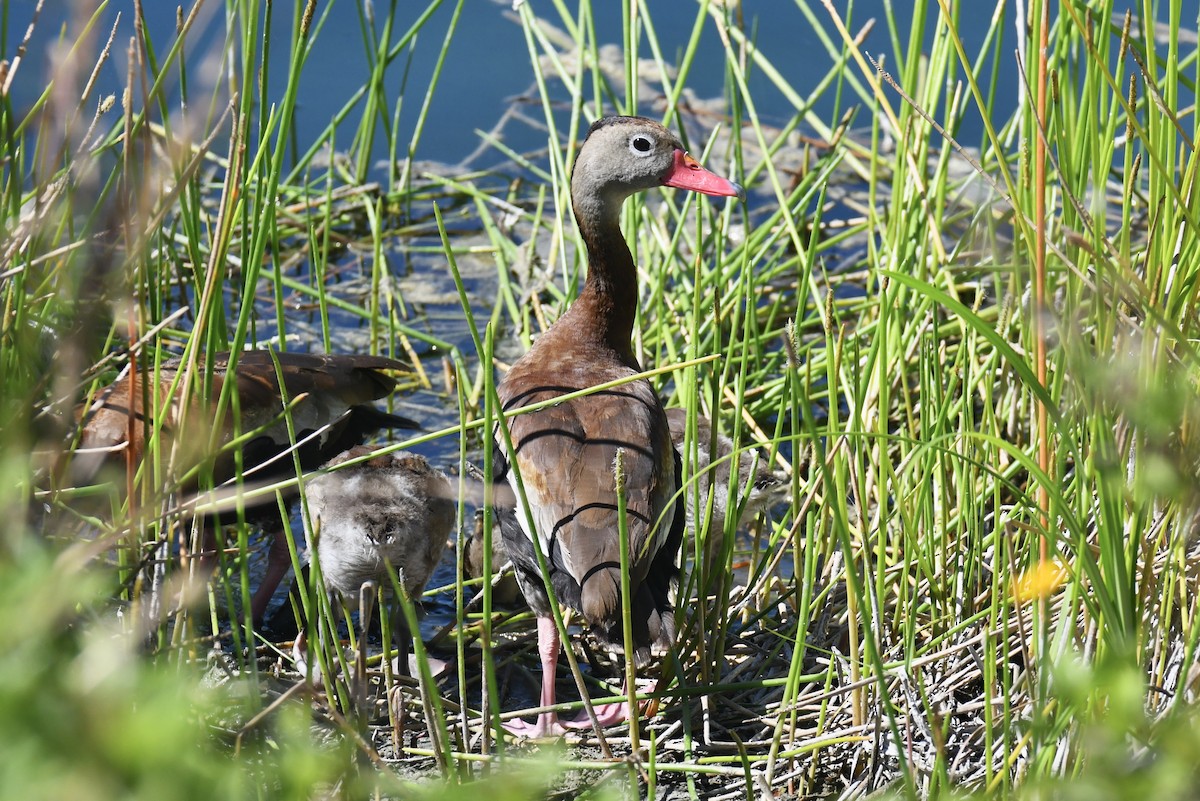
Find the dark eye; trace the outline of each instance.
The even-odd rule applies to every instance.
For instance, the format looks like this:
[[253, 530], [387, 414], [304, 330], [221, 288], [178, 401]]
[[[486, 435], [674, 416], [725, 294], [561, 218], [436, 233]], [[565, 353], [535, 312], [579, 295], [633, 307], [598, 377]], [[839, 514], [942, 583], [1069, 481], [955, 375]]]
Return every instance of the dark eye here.
[[653, 148], [653, 142], [647, 137], [641, 135], [633, 137], [630, 141], [630, 149], [636, 154], [648, 154]]

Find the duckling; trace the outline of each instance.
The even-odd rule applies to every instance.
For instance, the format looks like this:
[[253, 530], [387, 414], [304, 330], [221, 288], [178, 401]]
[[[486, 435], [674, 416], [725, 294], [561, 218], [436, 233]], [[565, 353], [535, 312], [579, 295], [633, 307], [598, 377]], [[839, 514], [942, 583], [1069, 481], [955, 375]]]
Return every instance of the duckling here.
[[[705, 542], [707, 558], [713, 560], [720, 555], [727, 518], [731, 511], [737, 514], [738, 528], [747, 524], [768, 506], [780, 500], [787, 490], [787, 478], [780, 473], [771, 470], [766, 455], [757, 449], [738, 450], [733, 440], [718, 432], [714, 450], [710, 449], [713, 432], [712, 420], [703, 415], [696, 415], [696, 435], [697, 445], [694, 456], [694, 477], [685, 477], [685, 482], [699, 482], [698, 494], [692, 483], [685, 483], [684, 492], [687, 529], [699, 538], [696, 522], [705, 518], [708, 493], [712, 492], [713, 498]], [[683, 455], [687, 430], [687, 414], [684, 408], [669, 408], [666, 412], [674, 447]], [[729, 509], [730, 476], [736, 465], [739, 504], [736, 509]], [[699, 510], [694, 508], [697, 494], [702, 505]]]
[[[359, 445], [333, 458], [325, 468], [335, 468], [349, 461], [370, 457], [355, 465], [322, 473], [307, 483], [305, 492], [314, 531], [316, 557], [329, 597], [348, 611], [358, 611], [360, 591], [364, 585], [376, 584], [384, 596], [391, 596], [393, 572], [408, 597], [419, 598], [442, 555], [455, 520], [454, 488], [444, 473], [431, 466], [423, 456], [403, 451], [372, 456], [372, 448]], [[408, 676], [410, 632], [399, 607], [391, 617], [401, 628], [397, 644], [399, 672]], [[295, 648], [299, 667], [303, 667], [304, 636], [299, 636]]]
[[[492, 597], [494, 603], [504, 606], [513, 606], [521, 601], [520, 591], [512, 572], [507, 569], [509, 562], [497, 525], [494, 520], [491, 542], [493, 586]], [[483, 510], [476, 510], [473, 527], [467, 534], [463, 554], [463, 567], [466, 578], [481, 578], [484, 574], [484, 544], [483, 529], [484, 517]]]
[[[419, 598], [438, 564], [455, 521], [454, 488], [447, 477], [418, 454], [402, 451], [372, 456], [372, 448], [359, 445], [331, 459], [324, 472], [305, 485], [309, 512], [314, 530], [310, 542], [316, 542], [316, 557], [332, 607], [368, 615], [358, 607], [361, 594], [372, 598], [377, 591], [391, 599], [390, 618], [395, 637], [398, 675], [409, 676], [409, 646], [414, 636], [392, 590], [392, 573], [408, 598]], [[298, 669], [306, 671], [305, 638], [302, 632], [292, 647]], [[355, 459], [366, 459], [338, 471], [337, 466]], [[313, 663], [313, 680], [320, 679], [319, 667]]]

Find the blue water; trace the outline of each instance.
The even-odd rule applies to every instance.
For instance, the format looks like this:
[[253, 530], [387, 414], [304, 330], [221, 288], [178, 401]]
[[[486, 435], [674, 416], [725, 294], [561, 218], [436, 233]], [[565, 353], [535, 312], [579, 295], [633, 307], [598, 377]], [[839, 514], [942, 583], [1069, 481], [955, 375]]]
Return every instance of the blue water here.
[[[508, 6], [485, 0], [466, 0], [415, 156], [455, 164], [481, 143], [475, 131], [491, 128], [516, 96], [526, 94], [535, 82], [525, 39]], [[369, 74], [362, 41], [368, 4], [346, 0], [319, 3], [312, 54], [301, 77], [298, 108], [299, 142], [322, 130]], [[755, 42], [802, 96], [809, 93], [832, 62], [804, 14], [775, 0], [747, 0], [741, 10]], [[455, 7], [451, 1], [443, 1], [409, 51], [400, 55], [388, 75], [389, 95], [404, 98], [401, 126], [403, 133], [412, 131]], [[83, 25], [82, 9], [96, 5], [89, 2], [50, 2], [44, 9], [13, 91], [14, 107], [24, 109], [44, 89], [48, 56], [56, 40], [74, 41]], [[223, 40], [223, 4], [207, 1], [186, 43], [193, 105], [209, 97]], [[133, 3], [127, 0], [110, 2], [91, 34], [100, 45], [120, 12], [112, 56], [103, 68], [98, 86], [103, 94], [116, 94], [126, 81], [128, 41], [133, 34]], [[286, 45], [295, 20], [292, 3], [276, 2], [271, 26], [267, 105], [282, 101], [290, 53]], [[724, 50], [712, 24], [704, 26], [700, 52], [687, 82], [700, 98], [720, 96], [726, 85]], [[656, 6], [653, 21], [666, 61], [678, 60], [690, 35], [696, 7], [685, 3], [676, 14]], [[146, 28], [161, 60], [174, 39], [176, 2], [147, 1], [143, 5]], [[753, 71], [748, 82], [759, 111], [767, 121], [786, 121], [794, 110], [761, 72]], [[2, 35], [0, 58], [10, 59], [35, 6], [35, 0], [8, 0], [8, 30]], [[619, 3], [595, 4], [595, 28], [600, 42], [622, 42]], [[883, 19], [882, 0], [854, 3], [850, 28], [857, 31], [869, 17]], [[876, 56], [893, 51], [885, 25], [876, 24], [863, 47]], [[978, 46], [986, 16], [967, 13], [964, 34], [968, 50]], [[427, 6], [407, 1], [398, 15], [398, 28], [407, 28]], [[1001, 110], [1015, 100], [1015, 71], [1008, 70], [1001, 88]], [[551, 3], [531, 2], [535, 11], [562, 28]], [[833, 123], [833, 92], [828, 92], [816, 114]], [[907, 25], [906, 8], [896, 4], [900, 25]], [[167, 86], [178, 110], [178, 85]], [[387, 151], [381, 134], [376, 149], [381, 158]], [[643, 37], [640, 55], [648, 59], [651, 51]], [[386, 3], [375, 1], [376, 13], [383, 13]], [[522, 146], [542, 144], [531, 136]], [[817, 4], [821, 23], [828, 24]]]
[[[475, 129], [490, 130], [517, 95], [527, 94], [535, 82], [525, 38], [507, 3], [467, 0], [461, 12], [415, 156], [424, 159], [456, 164], [481, 143]], [[374, 8], [379, 26], [388, 3], [336, 0], [318, 3], [319, 26], [301, 79], [297, 111], [299, 147], [327, 125], [369, 73], [363, 41], [368, 9]], [[798, 7], [775, 0], [744, 0], [739, 11], [754, 42], [802, 97], [810, 93], [833, 63], [813, 26]], [[409, 50], [399, 56], [385, 79], [391, 97], [404, 97], [400, 122], [403, 142], [408, 142], [454, 11], [454, 3], [443, 0]], [[45, 88], [46, 68], [55, 40], [73, 41], [95, 1], [71, 3], [51, 0], [43, 11], [11, 95], [19, 115]], [[224, 7], [218, 0], [206, 0], [187, 43], [192, 112], [206, 112], [224, 38]], [[905, 46], [912, 4], [873, 0], [834, 3], [855, 34], [872, 18], [876, 22], [861, 47], [887, 67], [894, 67], [896, 47], [885, 22], [884, 6], [892, 6], [899, 28], [899, 46]], [[120, 17], [111, 57], [100, 73], [99, 92], [118, 95], [127, 75], [127, 47], [133, 32], [133, 0], [112, 0], [91, 33], [101, 45], [119, 12]], [[701, 98], [722, 96], [726, 83], [724, 52], [713, 23], [707, 22], [687, 85]], [[284, 95], [294, 4], [276, 1], [271, 27], [268, 84], [264, 106], [279, 102]], [[991, 51], [1000, 64], [997, 88], [997, 115], [1003, 119], [1015, 107], [1019, 91], [1012, 3], [1005, 2], [1004, 40]], [[656, 5], [653, 20], [665, 60], [672, 63], [681, 55], [691, 33], [696, 7], [688, 2], [672, 14], [666, 5]], [[784, 123], [796, 111], [761, 71], [751, 70], [748, 83], [759, 114], [768, 122]], [[160, 61], [174, 38], [177, 3], [148, 0], [143, 5], [147, 27]], [[963, 6], [958, 29], [968, 53], [978, 52], [995, 4], [972, 0]], [[0, 57], [11, 60], [31, 16], [36, 0], [7, 0], [7, 29], [0, 32]], [[620, 3], [594, 3], [597, 39], [614, 44], [622, 41]], [[848, 92], [836, 108], [834, 92], [826, 91], [815, 107], [816, 114], [832, 126], [852, 99]], [[983, 134], [982, 120], [969, 114], [958, 133], [963, 144], [978, 144]], [[399, 30], [406, 29], [427, 8], [424, 2], [403, 2], [397, 17]], [[511, 144], [519, 150], [542, 146], [538, 133], [526, 129]], [[821, 3], [812, 2], [814, 18], [836, 42], [837, 35]], [[531, 8], [557, 26], [564, 27], [550, 2], [530, 2]], [[1137, 10], [1135, 0], [1119, 0], [1113, 21], [1118, 26], [1126, 8]], [[178, 110], [178, 85], [168, 87], [172, 110]], [[388, 152], [381, 133], [374, 146], [380, 159]], [[926, 49], [939, 30], [934, 22], [925, 33]], [[638, 56], [648, 59], [652, 52], [643, 36]], [[349, 142], [349, 126], [339, 132], [339, 142]], [[1194, 30], [1198, 8], [1184, 24]], [[856, 124], [866, 127], [870, 121], [861, 114]], [[902, 102], [892, 93], [893, 106]]]

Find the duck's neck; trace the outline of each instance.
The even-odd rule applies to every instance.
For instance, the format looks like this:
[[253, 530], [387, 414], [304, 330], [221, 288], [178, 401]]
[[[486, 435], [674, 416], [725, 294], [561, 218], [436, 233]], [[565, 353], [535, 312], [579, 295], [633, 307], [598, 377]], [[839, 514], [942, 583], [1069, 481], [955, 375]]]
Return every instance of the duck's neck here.
[[576, 334], [612, 351], [631, 367], [640, 369], [633, 354], [631, 341], [637, 308], [638, 290], [636, 266], [619, 226], [619, 202], [614, 210], [605, 209], [606, 213], [593, 215], [577, 214], [577, 221], [588, 252], [588, 274], [583, 290], [564, 318], [569, 317]]

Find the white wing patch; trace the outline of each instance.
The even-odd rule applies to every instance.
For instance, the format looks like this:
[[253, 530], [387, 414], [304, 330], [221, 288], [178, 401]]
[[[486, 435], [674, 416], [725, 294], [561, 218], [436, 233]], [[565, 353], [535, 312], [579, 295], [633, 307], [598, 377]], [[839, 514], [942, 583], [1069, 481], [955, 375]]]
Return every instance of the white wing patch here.
[[[508, 482], [516, 499], [516, 515], [522, 531], [531, 543], [535, 542], [549, 563], [551, 556], [552, 534], [558, 522], [556, 514], [559, 506], [541, 492], [527, 477], [536, 475], [536, 468], [526, 464], [526, 471], [521, 474], [529, 506], [533, 508], [530, 512], [521, 502], [521, 493], [518, 485], [517, 474], [520, 458], [510, 463]], [[559, 550], [567, 571], [573, 573], [572, 557], [565, 538], [558, 538]], [[531, 531], [529, 527], [531, 518], [536, 531]]]

